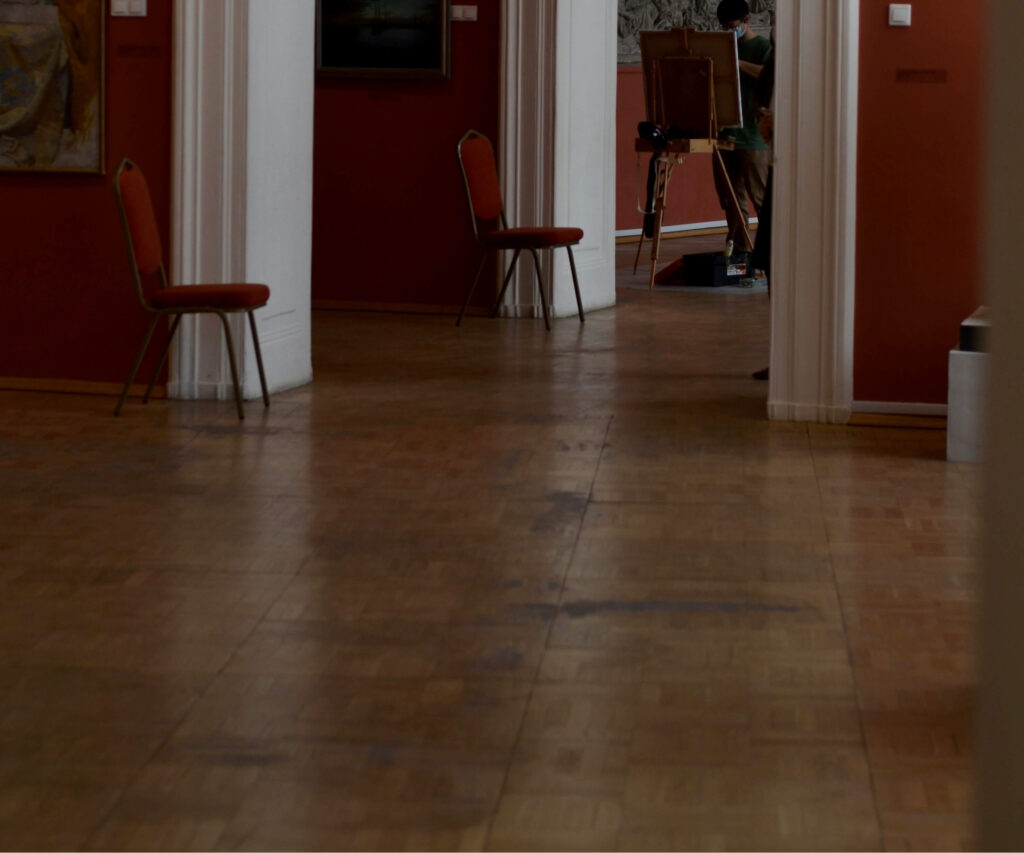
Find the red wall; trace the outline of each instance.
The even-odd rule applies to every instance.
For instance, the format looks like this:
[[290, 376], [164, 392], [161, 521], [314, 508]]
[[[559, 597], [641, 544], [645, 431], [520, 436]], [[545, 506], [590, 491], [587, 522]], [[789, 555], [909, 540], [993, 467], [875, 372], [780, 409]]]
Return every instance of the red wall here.
[[[948, 351], [957, 344], [959, 322], [979, 306], [980, 182], [983, 112], [984, 3], [963, 4], [962, 0], [931, 0], [914, 4], [911, 28], [888, 27], [888, 0], [862, 0], [861, 9], [856, 300], [854, 362], [854, 399], [864, 401], [946, 403]], [[924, 82], [935, 77], [924, 71], [946, 76], [944, 82]]]
[[[645, 119], [641, 66], [618, 66], [617, 86], [616, 231], [639, 229], [642, 225], [642, 215], [636, 207], [645, 203], [646, 179], [649, 155], [639, 155], [639, 179], [638, 174], [638, 156], [634, 150], [638, 123]], [[674, 169], [667, 196], [667, 203], [664, 226], [724, 220], [725, 216], [719, 204], [713, 181], [710, 155], [690, 155]]]
[[[480, 258], [473, 240], [463, 184], [456, 158], [456, 142], [469, 127], [487, 134], [496, 145], [499, 119], [499, 3], [477, 3], [479, 21], [452, 23], [451, 79], [446, 81], [350, 80], [318, 76], [315, 101], [312, 296], [315, 305], [362, 305], [398, 307], [429, 306], [448, 309], [460, 304]], [[487, 287], [478, 287], [482, 300], [488, 296]]]
[[168, 244], [171, 99], [171, 0], [149, 0], [147, 18], [108, 19], [106, 46], [106, 175], [73, 175], [0, 172], [0, 232], [3, 236], [3, 280], [4, 302], [0, 331], [0, 377], [124, 382], [149, 319], [137, 304], [110, 180], [122, 156], [131, 156], [146, 173], [160, 220], [163, 239]]

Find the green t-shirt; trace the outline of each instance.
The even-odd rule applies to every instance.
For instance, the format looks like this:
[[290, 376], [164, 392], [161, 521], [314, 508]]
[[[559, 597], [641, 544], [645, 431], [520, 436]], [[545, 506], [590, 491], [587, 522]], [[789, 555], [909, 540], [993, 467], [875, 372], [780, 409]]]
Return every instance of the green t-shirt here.
[[[721, 135], [723, 139], [733, 140], [737, 149], [744, 150], [766, 150], [767, 147], [758, 129], [758, 117], [754, 94], [756, 83], [755, 78], [740, 71], [741, 100], [743, 113], [743, 128], [732, 128], [724, 130]], [[764, 66], [772, 50], [771, 41], [761, 36], [756, 36], [749, 39], [741, 39], [738, 43], [738, 56], [741, 61]]]

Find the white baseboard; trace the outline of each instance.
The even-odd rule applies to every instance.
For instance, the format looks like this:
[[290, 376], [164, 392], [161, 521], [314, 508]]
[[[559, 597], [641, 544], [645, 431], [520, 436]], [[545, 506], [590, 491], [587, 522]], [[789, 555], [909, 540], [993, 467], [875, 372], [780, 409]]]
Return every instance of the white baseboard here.
[[937, 417], [945, 417], [947, 413], [947, 404], [936, 404], [901, 402], [867, 401], [854, 401], [851, 408], [854, 413], [910, 415]]
[[767, 407], [769, 420], [801, 422], [811, 422], [842, 425], [848, 423], [851, 414], [850, 409], [844, 406], [836, 406], [805, 404], [778, 401], [770, 401]]
[[[167, 393], [170, 399], [227, 400], [234, 400], [233, 384], [220, 382], [208, 381], [182, 382], [170, 381], [167, 385]], [[254, 394], [252, 389], [248, 388], [243, 380], [242, 387], [242, 396], [243, 400], [251, 399], [260, 393], [258, 386]]]
[[498, 316], [503, 318], [518, 319], [534, 319], [543, 317], [542, 308], [540, 305], [522, 304], [504, 304], [499, 307]]
[[[725, 228], [729, 225], [726, 220], [704, 222], [665, 226], [661, 230], [662, 235], [673, 233], [677, 233], [695, 231], [718, 228]], [[638, 236], [642, 234], [642, 228], [618, 230], [615, 233], [616, 238]], [[757, 224], [758, 220], [756, 217], [749, 220], [750, 224]]]

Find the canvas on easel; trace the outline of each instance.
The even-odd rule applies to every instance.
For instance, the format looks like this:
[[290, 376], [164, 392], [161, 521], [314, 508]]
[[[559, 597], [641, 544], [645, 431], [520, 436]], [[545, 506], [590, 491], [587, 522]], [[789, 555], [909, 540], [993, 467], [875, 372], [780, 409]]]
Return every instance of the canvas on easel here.
[[717, 130], [742, 126], [743, 122], [738, 50], [736, 39], [732, 32], [702, 32], [691, 30], [687, 32], [687, 44], [689, 55], [697, 57], [705, 57], [713, 61], [714, 73], [714, 93]]
[[674, 28], [669, 30], [653, 31], [645, 31], [638, 34], [641, 51], [646, 119], [660, 126], [665, 126], [664, 116], [661, 114], [662, 92], [657, 62], [663, 58], [688, 56], [687, 35], [689, 31], [681, 28]]
[[[713, 128], [706, 138], [714, 138], [723, 129], [742, 126], [743, 121], [738, 52], [735, 37], [731, 32], [701, 32], [683, 27], [660, 31], [645, 31], [638, 34], [641, 50], [644, 92], [647, 120], [663, 128], [673, 124], [689, 127], [703, 127], [703, 114], [691, 115], [684, 111], [687, 103], [702, 114], [704, 80], [697, 74], [689, 74], [680, 67], [673, 68], [671, 82], [664, 79], [663, 62], [680, 58], [708, 59], [711, 63]], [[679, 85], [696, 85], [701, 91], [695, 98], [688, 92], [679, 92]], [[676, 107], [670, 120], [663, 110], [669, 105]]]
[[715, 114], [712, 61], [706, 57], [674, 56], [655, 60], [658, 83], [659, 111], [665, 127], [671, 128], [677, 137], [693, 139], [709, 139], [714, 136]]

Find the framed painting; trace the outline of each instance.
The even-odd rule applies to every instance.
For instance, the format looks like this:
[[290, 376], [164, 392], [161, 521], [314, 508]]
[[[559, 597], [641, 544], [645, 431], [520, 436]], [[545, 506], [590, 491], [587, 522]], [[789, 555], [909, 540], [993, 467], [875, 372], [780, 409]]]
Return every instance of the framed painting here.
[[104, 102], [105, 98], [104, 43], [105, 0], [0, 0], [0, 171], [103, 173], [105, 169], [104, 150]]
[[317, 69], [319, 73], [355, 77], [447, 78], [449, 74], [449, 20], [447, 0], [317, 0]]

